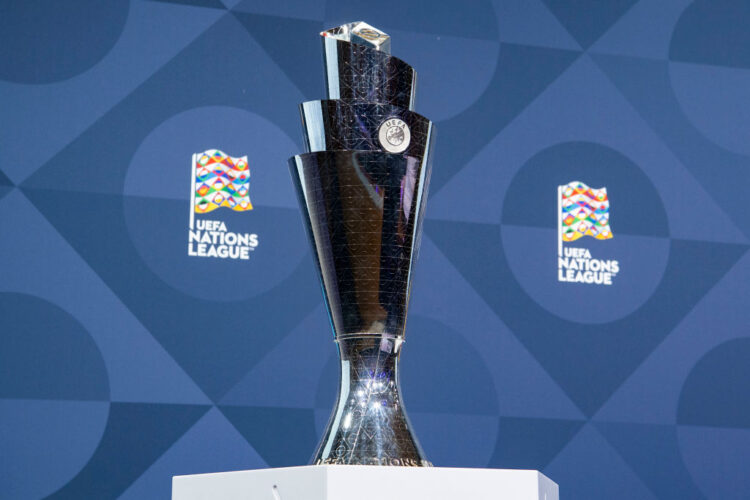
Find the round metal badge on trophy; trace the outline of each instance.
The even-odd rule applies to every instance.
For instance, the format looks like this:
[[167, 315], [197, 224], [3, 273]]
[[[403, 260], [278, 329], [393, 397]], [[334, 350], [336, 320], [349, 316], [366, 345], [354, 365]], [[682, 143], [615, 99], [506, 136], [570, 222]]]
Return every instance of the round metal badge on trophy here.
[[431, 466], [412, 431], [399, 390], [399, 357], [402, 349], [413, 266], [417, 256], [431, 167], [432, 123], [413, 111], [417, 72], [406, 63], [390, 55], [390, 36], [362, 22], [348, 24], [322, 32], [329, 100], [310, 101], [300, 105], [307, 153], [291, 157], [289, 164], [316, 261], [340, 357], [341, 374], [338, 399], [323, 438], [312, 460], [316, 464], [343, 464], [411, 466]]

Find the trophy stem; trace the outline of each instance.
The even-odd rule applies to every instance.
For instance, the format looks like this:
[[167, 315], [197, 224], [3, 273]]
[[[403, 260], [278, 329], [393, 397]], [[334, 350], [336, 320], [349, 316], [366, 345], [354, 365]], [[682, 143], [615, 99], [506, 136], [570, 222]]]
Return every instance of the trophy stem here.
[[314, 464], [388, 465], [401, 466], [431, 466], [411, 430], [411, 425], [405, 412], [399, 389], [399, 359], [403, 338], [379, 334], [361, 334], [337, 339], [340, 357], [341, 375], [337, 402], [323, 438], [313, 459]]

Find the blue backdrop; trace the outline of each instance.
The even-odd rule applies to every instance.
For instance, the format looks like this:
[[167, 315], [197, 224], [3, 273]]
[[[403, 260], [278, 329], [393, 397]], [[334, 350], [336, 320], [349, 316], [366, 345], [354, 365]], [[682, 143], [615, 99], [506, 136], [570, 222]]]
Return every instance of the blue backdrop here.
[[[332, 408], [337, 379], [335, 348], [285, 160], [303, 149], [297, 103], [325, 96], [319, 30], [361, 18], [393, 35], [393, 53], [416, 67], [419, 74], [417, 111], [437, 122], [436, 154], [422, 246], [414, 280], [402, 377], [408, 411], [429, 458], [438, 466], [537, 468], [559, 483], [564, 499], [747, 498], [750, 487], [750, 268], [747, 194], [750, 184], [750, 3], [744, 0], [519, 0], [382, 2], [339, 0], [280, 2], [221, 0], [25, 2], [2, 0], [0, 9], [0, 499], [163, 499], [169, 496], [171, 475], [307, 463]], [[214, 148], [249, 159], [251, 212], [219, 208], [207, 218], [223, 222], [228, 232], [258, 234], [249, 260], [188, 256], [192, 154]], [[588, 250], [592, 260], [618, 261], [612, 286], [559, 281], [557, 187], [573, 181], [608, 190], [612, 240], [585, 238], [562, 246]]]

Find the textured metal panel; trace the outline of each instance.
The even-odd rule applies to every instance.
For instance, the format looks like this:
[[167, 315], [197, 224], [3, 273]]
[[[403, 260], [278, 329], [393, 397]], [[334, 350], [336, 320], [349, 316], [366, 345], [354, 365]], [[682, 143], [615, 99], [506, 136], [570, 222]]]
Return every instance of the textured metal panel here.
[[316, 100], [303, 103], [299, 107], [302, 114], [304, 137], [308, 151], [339, 150], [379, 150], [383, 148], [378, 136], [380, 127], [390, 119], [396, 118], [405, 122], [410, 131], [410, 142], [403, 154], [422, 159], [429, 148], [432, 137], [432, 122], [419, 114], [393, 105], [355, 101], [333, 100]]
[[403, 336], [410, 285], [409, 278], [413, 257], [417, 253], [428, 180], [428, 168], [415, 157], [379, 152], [351, 151], [327, 151], [299, 155], [290, 160], [291, 171], [297, 185], [301, 204], [305, 208], [308, 231], [312, 238], [332, 321], [337, 337], [361, 333]]
[[385, 103], [413, 110], [416, 88], [416, 71], [404, 61], [380, 51], [365, 46], [323, 36], [328, 95], [329, 99], [339, 99], [358, 100], [370, 102]]

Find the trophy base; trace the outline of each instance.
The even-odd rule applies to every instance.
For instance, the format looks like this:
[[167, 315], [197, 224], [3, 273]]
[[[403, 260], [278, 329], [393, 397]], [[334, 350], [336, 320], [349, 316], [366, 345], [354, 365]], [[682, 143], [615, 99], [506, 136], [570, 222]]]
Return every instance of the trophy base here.
[[244, 500], [248, 499], [287, 500], [380, 500], [384, 498], [418, 500], [454, 500], [458, 499], [489, 500], [513, 499], [518, 500], [559, 500], [558, 485], [539, 472], [530, 470], [447, 468], [433, 467], [421, 468], [349, 465], [323, 465], [179, 476], [173, 477], [172, 500]]

